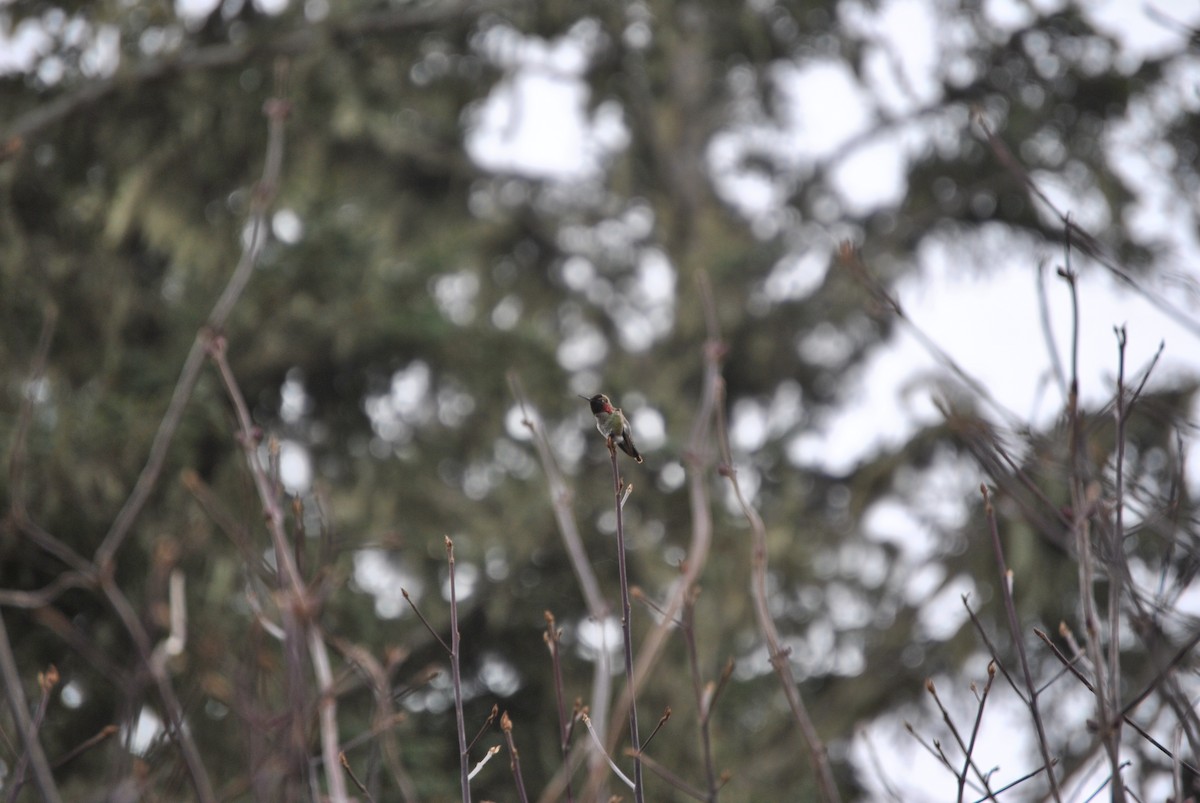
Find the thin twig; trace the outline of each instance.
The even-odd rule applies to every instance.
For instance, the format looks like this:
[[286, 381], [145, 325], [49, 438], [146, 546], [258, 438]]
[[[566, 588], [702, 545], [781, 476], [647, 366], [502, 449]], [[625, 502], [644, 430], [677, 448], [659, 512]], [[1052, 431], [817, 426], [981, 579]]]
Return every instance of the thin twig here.
[[[995, 511], [992, 505], [990, 493], [984, 484], [980, 488], [984, 498], [987, 521], [999, 573], [1000, 586], [1011, 637], [1018, 654], [1028, 695], [1027, 702], [1037, 735], [1039, 749], [1046, 767], [1050, 769], [1053, 765], [1043, 723], [1037, 704], [1037, 691], [1029, 665], [1012, 594], [1012, 575], [1007, 567], [999, 534]], [[1054, 772], [1049, 770], [1047, 775], [1053, 797], [1058, 803], [1062, 803], [1061, 793]]]
[[[1122, 709], [1122, 714], [1129, 714], [1157, 688], [1167, 676], [1184, 658], [1189, 656], [1194, 648], [1200, 643], [1200, 630], [1197, 630], [1176, 652], [1170, 661], [1169, 661], [1156, 672], [1155, 676], [1140, 693], [1134, 696]], [[1200, 769], [1196, 773], [1200, 776]]]
[[1000, 402], [981, 380], [971, 374], [947, 351], [942, 347], [920, 326], [906, 312], [898, 300], [868, 268], [855, 248], [848, 240], [840, 244], [837, 256], [839, 264], [847, 269], [851, 276], [864, 287], [880, 307], [891, 312], [908, 330], [926, 352], [951, 373], [977, 397], [1015, 428], [1021, 425], [1020, 418]]
[[[239, 428], [238, 436], [265, 518], [272, 544], [279, 587], [288, 602], [279, 608], [284, 625], [285, 645], [289, 671], [297, 682], [289, 686], [299, 694], [299, 660], [302, 654], [301, 644], [306, 644], [317, 685], [317, 709], [323, 760], [330, 798], [336, 803], [343, 803], [349, 799], [343, 773], [337, 771], [339, 751], [336, 712], [337, 702], [328, 650], [316, 616], [318, 604], [309, 594], [298, 567], [284, 524], [284, 516], [276, 484], [263, 464], [257, 447], [262, 433], [254, 426], [247, 404], [227, 359], [226, 339], [216, 334], [207, 340], [206, 349], [216, 366], [234, 410]], [[298, 748], [302, 742], [303, 733], [297, 730], [294, 741]], [[304, 630], [304, 641], [300, 640], [300, 630]]]
[[835, 803], [841, 799], [828, 760], [827, 751], [804, 704], [791, 671], [788, 652], [782, 648], [767, 597], [767, 543], [765, 525], [759, 514], [747, 501], [742, 491], [733, 465], [723, 413], [723, 399], [719, 399], [716, 409], [716, 431], [723, 462], [719, 472], [729, 480], [739, 506], [750, 525], [752, 533], [752, 597], [759, 629], [766, 641], [771, 664], [778, 676], [786, 698], [803, 735], [816, 774], [818, 789], [825, 803]]
[[[553, 681], [554, 679], [556, 708], [558, 716], [558, 737], [561, 753], [565, 763], [568, 757], [570, 745], [567, 714], [565, 704], [561, 661], [559, 650], [562, 632], [557, 626], [553, 615], [548, 609], [544, 614], [546, 629], [543, 638], [551, 654]], [[572, 788], [569, 775], [566, 780], [566, 803], [574, 803]]]
[[465, 721], [463, 707], [460, 658], [460, 649], [461, 645], [458, 621], [455, 562], [453, 542], [448, 536], [444, 538], [447, 557], [449, 578], [451, 643], [450, 658], [455, 705], [456, 726], [460, 759], [460, 780], [463, 803], [470, 803], [469, 768], [469, 756], [466, 743]]
[[[1091, 516], [1097, 505], [1100, 491], [1097, 484], [1088, 480], [1087, 443], [1079, 407], [1078, 355], [1080, 347], [1080, 319], [1077, 275], [1071, 265], [1074, 230], [1067, 215], [1065, 221], [1065, 265], [1057, 273], [1068, 283], [1072, 304], [1072, 355], [1070, 389], [1067, 412], [1070, 465], [1070, 489], [1073, 518], [1071, 526], [1078, 563], [1080, 609], [1083, 617], [1087, 651], [1095, 672], [1097, 721], [1101, 723], [1099, 737], [1104, 745], [1114, 770], [1120, 764], [1119, 753], [1119, 727], [1112, 720], [1113, 702], [1120, 693], [1114, 687], [1117, 678], [1110, 677], [1102, 645], [1103, 632], [1094, 592], [1096, 583], [1095, 558], [1091, 535]], [[1113, 803], [1124, 803], [1124, 787], [1119, 783], [1113, 786]], [[1108, 631], [1110, 640], [1119, 626], [1118, 620], [1109, 618]]]
[[1116, 774], [1107, 776], [1097, 789], [1082, 802], [1085, 803], [1091, 803], [1112, 781], [1114, 790], [1113, 794], [1114, 800], [1117, 794], [1116, 789], [1121, 786], [1119, 771], [1123, 768], [1129, 766], [1130, 762], [1126, 761], [1118, 765]]
[[986, 795], [975, 800], [973, 803], [983, 803], [987, 800], [992, 799], [1035, 777], [1042, 772], [1047, 771], [1048, 767], [1044, 765], [1035, 769], [1000, 788], [996, 789], [992, 795]]
[[660, 763], [644, 753], [633, 756], [640, 759], [652, 772], [671, 786], [695, 800], [702, 801], [708, 801], [712, 799], [708, 793], [693, 786], [685, 781], [675, 773], [665, 767]]
[[468, 743], [467, 748], [468, 753], [473, 749], [476, 744], [490, 728], [492, 724], [500, 714], [498, 704], [494, 704], [488, 715], [472, 740]]
[[690, 673], [693, 681], [693, 689], [696, 700], [707, 790], [706, 800], [710, 803], [715, 803], [717, 796], [716, 774], [713, 760], [710, 727], [712, 706], [717, 690], [712, 683], [702, 684], [697, 653], [694, 620], [696, 603], [699, 591], [698, 587], [693, 587], [687, 596], [683, 612], [683, 621], [682, 630], [687, 650]]
[[1046, 288], [1045, 275], [1046, 262], [1041, 260], [1038, 265], [1036, 286], [1038, 293], [1039, 318], [1054, 376], [1057, 382], [1065, 404], [1068, 391], [1065, 373], [1054, 337]]
[[1074, 239], [1076, 247], [1107, 270], [1111, 275], [1130, 288], [1193, 335], [1200, 338], [1200, 323], [1166, 298], [1144, 286], [1133, 273], [1119, 265], [1095, 237], [1080, 227], [1071, 219], [1070, 215], [1061, 211], [1037, 185], [1028, 172], [1008, 147], [991, 129], [981, 112], [973, 111], [972, 120], [978, 125], [997, 160], [1062, 222], [1065, 235]]
[[[619, 470], [616, 448], [611, 437], [607, 441], [613, 473], [616, 520], [616, 532], [619, 580], [622, 612], [622, 628], [624, 651], [624, 659], [629, 702], [629, 723], [631, 747], [637, 754], [641, 752], [636, 699], [636, 685], [634, 669], [631, 610], [623, 520], [623, 506], [622, 501], [623, 487]], [[644, 803], [643, 777], [640, 756], [634, 755], [634, 796], [636, 803]]]
[[861, 727], [860, 733], [872, 766], [885, 792], [893, 803], [903, 803], [903, 799], [887, 775], [883, 762], [867, 727]]
[[[412, 779], [401, 763], [399, 746], [393, 728], [407, 717], [403, 712], [394, 712], [390, 673], [400, 661], [396, 654], [389, 655], [387, 668], [366, 649], [342, 639], [334, 638], [330, 642], [355, 667], [362, 673], [370, 687], [375, 699], [375, 709], [370, 730], [363, 735], [363, 741], [380, 736], [383, 760], [398, 788], [403, 801], [415, 801], [418, 795]], [[343, 744], [340, 752], [349, 751], [357, 742], [358, 737]]]
[[[957, 778], [961, 777], [958, 772], [945, 753], [941, 746], [940, 740], [934, 739], [931, 744], [922, 737], [911, 723], [904, 721], [904, 726], [907, 732], [940, 764]], [[983, 791], [972, 781], [965, 781], [970, 785], [973, 791], [979, 792]]]
[[49, 605], [58, 597], [65, 592], [72, 589], [94, 589], [98, 583], [91, 571], [86, 575], [71, 571], [60, 573], [53, 581], [40, 589], [27, 591], [5, 589], [0, 591], [0, 607], [6, 607], [39, 609]]
[[519, 752], [516, 748], [512, 734], [512, 722], [506, 710], [501, 717], [500, 725], [510, 756], [510, 768], [513, 774], [518, 793], [518, 797], [521, 803], [529, 803], [525, 788], [519, 760]]
[[617, 766], [609, 756], [595, 731], [590, 718], [586, 713], [582, 713], [581, 718], [598, 751], [604, 758], [612, 770], [618, 777], [623, 782], [632, 790], [635, 786], [634, 781], [628, 778]]
[[590, 614], [599, 623], [609, 614], [610, 607], [600, 590], [600, 586], [584, 547], [571, 507], [573, 496], [557, 466], [540, 420], [530, 414], [519, 375], [513, 370], [507, 374], [510, 391], [521, 409], [522, 423], [529, 432], [546, 477], [552, 509], [571, 564], [581, 588]]
[[12, 525], [42, 550], [56, 557], [83, 578], [92, 579], [94, 573], [92, 564], [67, 544], [35, 523], [30, 516], [26, 507], [24, 481], [27, 457], [28, 433], [31, 425], [36, 396], [34, 389], [44, 378], [51, 346], [58, 319], [58, 309], [51, 303], [46, 303], [42, 324], [31, 363], [25, 392], [15, 421], [9, 457], [9, 515]]
[[53, 767], [57, 769], [65, 765], [88, 750], [119, 732], [119, 728], [114, 723], [105, 726], [94, 735], [68, 751], [54, 761]]
[[20, 755], [12, 771], [12, 780], [6, 800], [12, 803], [16, 800], [21, 789], [27, 761], [33, 764], [36, 784], [45, 802], [61, 800], [38, 736], [47, 709], [50, 693], [61, 677], [53, 664], [46, 673], [39, 673], [40, 701], [33, 717], [29, 716], [11, 648], [7, 635], [7, 628], [0, 617], [0, 674], [8, 688], [14, 676], [16, 685], [7, 689], [10, 705], [26, 748]]
[[[540, 417], [531, 414], [519, 376], [514, 370], [506, 374], [510, 390], [521, 411], [523, 425], [529, 432], [545, 476], [553, 514], [571, 566], [575, 574], [592, 620], [602, 626], [611, 613], [611, 606], [601, 593], [599, 583], [587, 554], [572, 508], [573, 492], [564, 479], [556, 463]], [[593, 671], [590, 712], [602, 730], [606, 727], [612, 688], [612, 676], [608, 649], [604, 645], [598, 652]], [[557, 771], [540, 796], [539, 803], [561, 800], [574, 762], [568, 761]], [[592, 778], [597, 785], [602, 782], [604, 762], [597, 753], [592, 758]], [[585, 740], [579, 743], [584, 750], [589, 743]]]
[[[973, 732], [971, 746], [964, 740], [948, 711], [938, 696], [935, 685], [932, 679], [926, 679], [926, 689], [935, 702], [941, 713], [944, 721], [950, 730], [965, 758], [964, 766], [961, 772], [955, 772], [958, 783], [958, 795], [957, 800], [961, 803], [967, 779], [968, 770], [973, 770], [982, 783], [985, 790], [990, 793], [987, 777], [972, 760], [971, 756], [973, 748], [974, 732]], [[982, 706], [976, 720], [976, 730], [982, 713]]]
[[[1174, 753], [1156, 739], [1132, 719], [1128, 711], [1122, 713], [1122, 720], [1131, 727], [1141, 736], [1153, 746], [1174, 762], [1180, 763], [1195, 775], [1200, 776], [1200, 769], [1182, 759], [1178, 753]], [[1034, 632], [1050, 649], [1067, 670], [1072, 674], [1092, 693], [1096, 693], [1095, 687], [1058, 648], [1042, 630], [1035, 628]]]
[[468, 775], [468, 780], [474, 779], [492, 757], [498, 753], [501, 749], [501, 745], [494, 745], [488, 749], [482, 759], [473, 767]]
[[1022, 702], [1028, 705], [1024, 690], [1019, 687], [1000, 659], [998, 650], [992, 642], [974, 610], [970, 607], [967, 594], [962, 594], [962, 601], [973, 623], [988, 649], [989, 653], [1014, 692]]
[[[995, 677], [996, 665], [994, 660], [989, 662], [987, 669], [988, 677], [979, 700], [976, 717], [965, 753], [964, 764], [958, 790], [958, 799], [961, 803], [963, 797], [966, 772], [968, 767], [973, 767], [974, 763], [972, 759], [973, 752], [981, 726], [985, 706]], [[976, 769], [979, 778], [990, 795], [991, 791], [987, 775], [980, 772]]]
[[665, 709], [654, 729], [642, 744], [642, 750], [644, 751], [649, 745], [658, 733], [670, 719], [672, 712], [670, 707], [668, 705]]
[[1106, 709], [1109, 719], [1104, 720], [1101, 732], [1107, 747], [1114, 781], [1113, 792], [1114, 803], [1123, 799], [1123, 784], [1120, 779], [1120, 719], [1111, 715], [1121, 709], [1120, 618], [1125, 576], [1128, 569], [1124, 556], [1124, 472], [1127, 416], [1125, 378], [1126, 348], [1127, 338], [1125, 326], [1114, 328], [1118, 349], [1118, 367], [1115, 410], [1116, 436], [1116, 456], [1113, 505], [1114, 509], [1114, 522], [1108, 545], [1109, 584], [1108, 595], [1108, 704]]
[[[701, 400], [690, 431], [684, 462], [688, 480], [689, 505], [692, 525], [687, 556], [682, 564], [683, 570], [674, 583], [662, 608], [663, 614], [644, 638], [637, 652], [635, 675], [639, 682], [648, 676], [660, 658], [689, 589], [696, 584], [707, 563], [712, 544], [713, 526], [709, 494], [710, 472], [713, 460], [711, 435], [721, 389], [721, 363], [729, 348], [721, 341], [715, 304], [707, 275], [702, 269], [695, 272], [698, 293], [705, 316], [706, 336], [700, 348], [703, 364], [703, 375]], [[608, 734], [608, 745], [615, 746], [619, 734], [615, 720]], [[616, 704], [620, 707], [627, 705], [628, 687]]]
[[137, 612], [111, 575], [103, 572], [100, 576], [100, 589], [132, 639], [142, 663], [146, 668], [154, 682], [167, 717], [168, 733], [177, 743], [186, 765], [198, 800], [202, 803], [216, 803], [217, 798], [199, 750], [190, 731], [184, 724], [183, 708], [174, 690], [164, 665], [154, 659], [150, 638]]
[[350, 765], [347, 757], [344, 752], [340, 752], [339, 757], [341, 765], [354, 784], [365, 797], [369, 803], [373, 803], [374, 799], [370, 794], [367, 788], [358, 778], [353, 771]]
[[[153, 439], [147, 460], [131, 492], [95, 553], [94, 563], [102, 568], [114, 558], [156, 485], [170, 446], [199, 377], [213, 333], [221, 332], [254, 271], [267, 238], [267, 215], [276, 195], [282, 170], [285, 125], [290, 109], [286, 100], [277, 95], [266, 102], [264, 112], [268, 120], [268, 139], [262, 175], [251, 197], [249, 236], [238, 263], [200, 331], [196, 334], [165, 412]], [[277, 88], [282, 88], [284, 67], [277, 66]]]
[[418, 617], [427, 630], [439, 643], [445, 651], [447, 656], [451, 656], [453, 652], [452, 648], [448, 645], [445, 642], [424, 616], [415, 603], [406, 589], [401, 588], [402, 597], [407, 601], [414, 612]]

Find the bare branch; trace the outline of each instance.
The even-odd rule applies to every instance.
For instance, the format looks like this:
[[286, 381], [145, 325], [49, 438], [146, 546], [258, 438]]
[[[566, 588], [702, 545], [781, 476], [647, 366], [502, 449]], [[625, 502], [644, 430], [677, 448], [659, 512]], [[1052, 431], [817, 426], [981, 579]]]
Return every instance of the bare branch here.
[[[992, 505], [990, 494], [986, 486], [981, 485], [987, 519], [999, 575], [999, 584], [1010, 631], [1020, 662], [1027, 694], [1026, 702], [1035, 726], [1038, 744], [1046, 769], [1054, 766], [1046, 738], [1044, 727], [1037, 703], [1037, 690], [1029, 666], [1012, 593], [1012, 573], [1007, 567], [999, 534], [995, 511]], [[1061, 793], [1054, 772], [1049, 770], [1047, 774], [1052, 795], [1058, 803], [1062, 803]]]

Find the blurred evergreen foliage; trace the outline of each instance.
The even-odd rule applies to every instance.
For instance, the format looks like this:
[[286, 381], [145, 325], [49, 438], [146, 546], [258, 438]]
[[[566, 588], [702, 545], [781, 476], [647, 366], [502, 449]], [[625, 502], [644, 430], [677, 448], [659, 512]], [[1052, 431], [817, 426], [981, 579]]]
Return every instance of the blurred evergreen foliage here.
[[[921, 604], [962, 577], [973, 578], [973, 604], [1003, 652], [1008, 644], [978, 495], [923, 486], [929, 476], [981, 464], [995, 486], [1009, 562], [1019, 579], [1022, 620], [1055, 635], [1060, 619], [1078, 625], [1077, 565], [1060, 510], [1070, 505], [1065, 424], [1001, 431], [950, 381], [948, 418], [839, 475], [795, 464], [788, 446], [851, 400], [850, 379], [898, 325], [834, 258], [837, 239], [853, 239], [884, 288], [914, 273], [921, 247], [935, 234], [971, 246], [987, 230], [1030, 239], [1058, 255], [1063, 238], [969, 122], [977, 109], [1027, 169], [1066, 175], [1105, 206], [1111, 225], [1092, 234], [1133, 276], [1154, 275], [1157, 246], [1125, 225], [1134, 190], [1111, 168], [1106, 138], [1131, 104], [1152, 96], [1195, 56], [1187, 51], [1128, 67], [1073, 4], [1001, 35], [977, 3], [946, 4], [970, 45], [945, 54], [940, 86], [896, 113], [876, 107], [868, 134], [883, 138], [924, 120], [938, 131], [911, 154], [902, 200], [861, 213], [838, 197], [829, 159], [802, 162], [782, 138], [790, 111], [779, 70], [825, 59], [863, 77], [879, 51], [846, 17], [876, 3], [574, 2], [292, 2], [275, 15], [234, 0], [195, 20], [164, 2], [41, 2], [0, 7], [3, 30], [35, 25], [47, 38], [29, 67], [0, 77], [0, 441], [11, 469], [0, 473], [0, 589], [36, 590], [55, 582], [65, 565], [30, 541], [30, 521], [90, 559], [134, 487], [192, 341], [240, 258], [267, 139], [263, 105], [276, 91], [292, 105], [270, 241], [224, 332], [232, 365], [259, 427], [310, 458], [312, 483], [303, 493], [307, 569], [325, 599], [319, 621], [332, 642], [360, 647], [387, 665], [405, 720], [395, 727], [399, 756], [422, 800], [457, 798], [457, 757], [445, 654], [407, 608], [363, 579], [363, 555], [384, 555], [436, 628], [447, 630], [443, 536], [450, 535], [472, 592], [461, 607], [469, 734], [496, 703], [511, 713], [528, 788], [540, 791], [560, 764], [543, 610], [564, 623], [566, 700], [590, 697], [592, 666], [578, 642], [587, 608], [563, 550], [537, 457], [520, 423], [506, 377], [516, 371], [552, 437], [593, 567], [610, 602], [617, 600], [610, 473], [579, 393], [608, 392], [639, 423], [661, 418], [664, 433], [643, 443], [647, 465], [623, 469], [637, 487], [626, 509], [633, 582], [659, 600], [676, 576], [693, 526], [684, 476], [687, 438], [701, 397], [705, 322], [695, 274], [711, 279], [726, 356], [727, 412], [770, 423], [738, 468], [767, 524], [774, 612], [846, 800], [862, 790], [849, 750], [857, 725], [920, 705], [927, 675], [978, 681], [985, 649], [969, 623], [943, 629], [921, 622]], [[187, 575], [188, 647], [167, 666], [222, 799], [283, 799], [292, 789], [262, 757], [282, 741], [277, 718], [288, 702], [281, 651], [247, 602], [246, 588], [270, 597], [256, 560], [269, 546], [224, 389], [206, 365], [172, 443], [161, 478], [111, 569], [155, 642], [167, 636], [166, 577], [176, 567]], [[157, 800], [192, 794], [176, 750], [165, 735], [136, 756], [128, 738], [142, 711], [161, 704], [115, 612], [94, 588], [71, 588], [32, 608], [4, 607], [4, 621], [32, 700], [34, 674], [55, 663], [73, 696], [52, 701], [40, 734], [52, 761], [111, 722], [123, 731], [55, 772], [67, 799], [99, 799], [132, 776]], [[738, 667], [713, 716], [716, 765], [733, 773], [722, 800], [814, 799], [812, 772], [762, 648], [749, 597], [749, 534], [719, 475], [709, 472], [716, 534], [695, 616], [701, 670], [712, 680], [731, 655]], [[594, 169], [561, 179], [487, 165], [471, 149], [490, 98], [511, 89], [530, 47], [541, 47], [546, 80], [572, 83], [571, 58], [586, 58], [582, 115], [599, 127], [616, 115], [621, 133], [591, 144]], [[1128, 546], [1152, 569], [1169, 564], [1181, 590], [1194, 572], [1194, 508], [1181, 476], [1179, 443], [1194, 388], [1181, 385], [1146, 392], [1126, 432], [1148, 525]], [[676, 714], [650, 750], [657, 761], [700, 784], [696, 715], [683, 644], [676, 636], [640, 696], [644, 734], [665, 705]], [[342, 744], [377, 800], [402, 799], [369, 732], [375, 703], [360, 673], [335, 649]], [[931, 542], [921, 566], [866, 531], [863, 517], [882, 501], [905, 509]], [[1176, 156], [1179, 191], [1197, 197], [1195, 104], [1157, 133]], [[1109, 488], [1116, 439], [1110, 410], [1085, 410], [1089, 471]], [[767, 213], [749, 213], [721, 187], [738, 175], [781, 200]], [[803, 257], [829, 269], [811, 292], [790, 292], [779, 265]], [[1154, 641], [1127, 640], [1130, 690], [1155, 677]], [[500, 757], [472, 785], [476, 799], [516, 799]], [[39, 331], [57, 313], [42, 378], [31, 385]], [[965, 495], [968, 516], [939, 517], [937, 493]], [[3, 764], [16, 765], [19, 742], [5, 710]], [[1082, 737], [1060, 748], [1067, 771], [1089, 754]], [[932, 572], [927, 595], [905, 592], [915, 571]], [[650, 774], [648, 799], [683, 799]], [[711, 144], [723, 135], [738, 144], [722, 167]], [[113, 42], [120, 62], [109, 72], [95, 42]], [[22, 447], [17, 437], [24, 399], [34, 399]], [[635, 632], [644, 635], [654, 614], [635, 606]], [[1013, 463], [997, 458], [996, 443], [1013, 443]], [[1055, 660], [1033, 650], [1046, 677]], [[472, 753], [502, 740], [493, 730]]]

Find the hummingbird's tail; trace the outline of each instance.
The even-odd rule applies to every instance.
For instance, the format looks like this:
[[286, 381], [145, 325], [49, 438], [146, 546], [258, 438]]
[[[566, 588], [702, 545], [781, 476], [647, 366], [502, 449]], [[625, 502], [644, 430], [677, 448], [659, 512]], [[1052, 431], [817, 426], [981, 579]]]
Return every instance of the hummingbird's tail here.
[[629, 438], [623, 437], [616, 439], [618, 446], [628, 455], [634, 459], [639, 464], [643, 463], [644, 459], [632, 443]]

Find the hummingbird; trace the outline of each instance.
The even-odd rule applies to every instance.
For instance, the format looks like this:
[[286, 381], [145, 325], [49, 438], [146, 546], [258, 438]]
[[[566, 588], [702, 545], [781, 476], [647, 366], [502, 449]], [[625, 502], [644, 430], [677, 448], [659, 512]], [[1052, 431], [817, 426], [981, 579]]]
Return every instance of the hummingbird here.
[[591, 410], [595, 418], [597, 430], [607, 439], [611, 441], [639, 464], [643, 463], [643, 458], [633, 443], [632, 430], [628, 420], [620, 409], [613, 406], [608, 397], [602, 394], [597, 394], [591, 397], [579, 396], [589, 402]]

